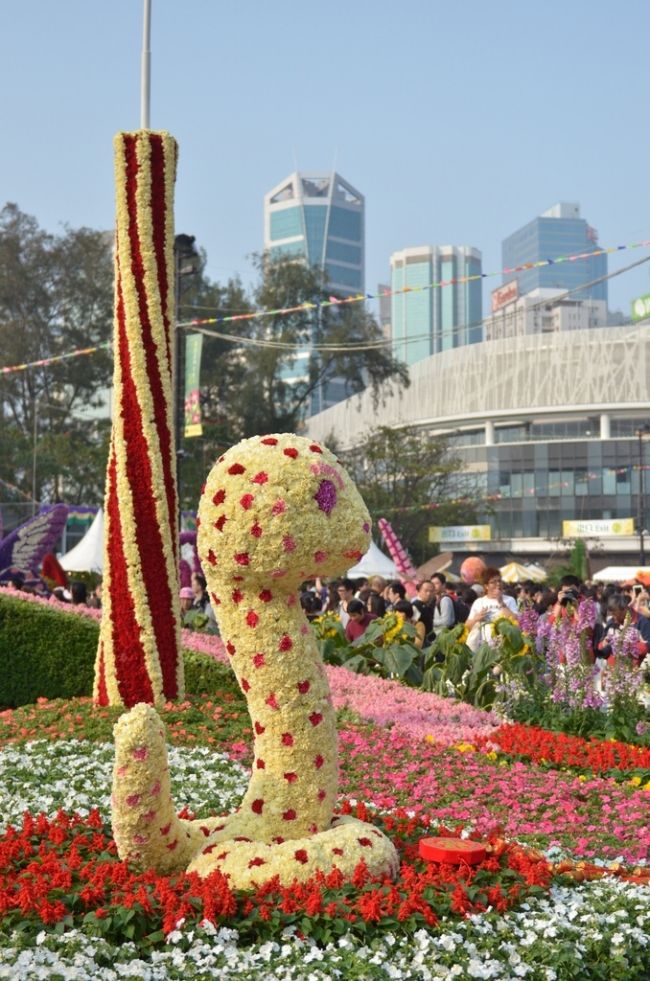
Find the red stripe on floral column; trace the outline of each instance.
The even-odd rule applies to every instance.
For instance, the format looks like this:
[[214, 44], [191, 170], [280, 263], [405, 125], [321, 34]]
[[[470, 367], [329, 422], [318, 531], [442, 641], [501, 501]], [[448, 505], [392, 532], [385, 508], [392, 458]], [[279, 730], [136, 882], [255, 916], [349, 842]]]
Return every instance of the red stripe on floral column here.
[[140, 630], [135, 619], [133, 602], [129, 589], [127, 570], [123, 547], [119, 515], [119, 502], [115, 487], [115, 461], [112, 463], [113, 472], [108, 475], [113, 486], [107, 500], [107, 512], [109, 521], [113, 524], [113, 535], [110, 548], [111, 567], [112, 611], [111, 636], [115, 669], [115, 681], [123, 704], [130, 708], [139, 701], [153, 702], [153, 690], [147, 670]]
[[[178, 537], [175, 533], [178, 508], [174, 467], [175, 459], [172, 453], [169, 406], [165, 394], [165, 382], [171, 394], [172, 388], [172, 365], [171, 326], [167, 309], [168, 299], [167, 266], [165, 261], [166, 233], [166, 212], [165, 208], [166, 168], [162, 137], [152, 133], [149, 140], [150, 149], [151, 193], [148, 215], [151, 219], [151, 237], [155, 248], [156, 272], [166, 356], [166, 360], [162, 360], [150, 326], [141, 257], [142, 235], [139, 228], [142, 215], [138, 213], [136, 201], [137, 179], [129, 185], [129, 208], [132, 263], [137, 270], [136, 279], [147, 362], [147, 375], [152, 394], [155, 424], [159, 442], [167, 507], [174, 532], [172, 539], [174, 564], [178, 566]], [[136, 158], [137, 150], [134, 138], [126, 141], [127, 156]], [[130, 159], [127, 166], [134, 166]]]
[[[170, 384], [172, 380], [171, 374], [172, 356], [172, 334], [175, 324], [170, 323], [169, 308], [170, 297], [167, 271], [166, 246], [174, 247], [172, 243], [167, 243], [165, 221], [161, 220], [153, 224], [153, 236], [158, 274], [158, 282], [165, 334], [167, 362], [170, 367]], [[166, 186], [169, 167], [175, 169], [175, 148], [173, 152], [173, 160], [166, 160], [162, 137], [152, 133], [150, 142], [151, 148], [151, 162], [152, 180], [152, 189], [151, 206], [152, 212], [164, 216], [166, 212]]]
[[[176, 597], [172, 597], [164, 560], [163, 533], [171, 534], [171, 528], [162, 529], [159, 524], [154, 494], [159, 495], [163, 488], [154, 488], [148, 444], [144, 434], [147, 429], [151, 433], [151, 421], [142, 418], [131, 361], [125, 366], [128, 356], [127, 337], [121, 333], [123, 380], [123, 417], [124, 435], [127, 446], [127, 478], [132, 489], [137, 545], [141, 562], [142, 576], [152, 621], [163, 680], [163, 693], [168, 698], [177, 698], [177, 661], [178, 657], [175, 615]], [[163, 463], [171, 457], [172, 442], [167, 423], [165, 392], [161, 381], [160, 364], [152, 334], [144, 280], [144, 274], [138, 229], [136, 194], [138, 169], [135, 140], [131, 137], [125, 141], [125, 163], [128, 176], [127, 193], [131, 263], [138, 300], [140, 338], [146, 361], [146, 374], [153, 401], [155, 428]], [[165, 488], [167, 500], [176, 500], [173, 478], [169, 477], [171, 485]], [[165, 215], [155, 212], [151, 215], [153, 226], [165, 220]], [[178, 564], [177, 554], [172, 545], [175, 568]], [[152, 183], [162, 176], [152, 174]], [[170, 515], [170, 521], [175, 519], [175, 508]]]
[[172, 166], [174, 145], [170, 136], [143, 132], [116, 136], [117, 233], [115, 321], [115, 408], [106, 490], [106, 574], [108, 601], [104, 608], [96, 666], [95, 697], [101, 702], [129, 705], [180, 696], [182, 684], [175, 575], [178, 571], [174, 438], [171, 428], [172, 375], [169, 306], [171, 255], [171, 173], [164, 168]]

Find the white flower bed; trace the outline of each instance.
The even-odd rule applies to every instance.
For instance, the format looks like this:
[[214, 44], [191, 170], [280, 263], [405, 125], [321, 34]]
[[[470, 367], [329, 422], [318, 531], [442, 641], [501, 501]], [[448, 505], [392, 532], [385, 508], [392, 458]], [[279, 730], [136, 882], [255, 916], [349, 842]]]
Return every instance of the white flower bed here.
[[[10, 745], [0, 751], [0, 832], [10, 824], [19, 824], [26, 809], [35, 815], [42, 811], [51, 816], [61, 809], [86, 815], [92, 807], [98, 807], [104, 818], [109, 817], [114, 745], [73, 740], [63, 741], [38, 740], [19, 746]], [[168, 747], [174, 799], [179, 810], [185, 805], [199, 816], [230, 811], [238, 805], [248, 783], [248, 772], [225, 755], [203, 747]]]
[[[238, 981], [367, 981], [429, 981], [433, 979], [528, 978], [532, 981], [562, 981], [571, 977], [588, 981], [640, 981], [648, 977], [650, 934], [650, 889], [616, 880], [603, 880], [569, 888], [554, 887], [546, 898], [531, 899], [516, 911], [478, 916], [431, 933], [421, 930], [411, 936], [369, 934], [365, 944], [349, 934], [324, 948], [297, 939], [287, 930], [274, 941], [252, 946], [240, 944], [237, 932], [227, 928], [172, 932], [164, 949], [153, 952], [150, 960], [143, 960], [133, 945], [125, 943], [118, 947], [75, 930], [62, 935], [41, 931], [35, 943], [17, 931], [0, 935], [0, 977], [12, 981], [136, 981], [231, 979]], [[38, 741], [0, 751], [0, 795], [3, 825], [20, 823], [23, 810], [53, 814], [60, 808], [85, 813], [95, 805], [107, 817], [113, 754], [112, 745], [73, 741]], [[247, 772], [222, 755], [206, 748], [170, 749], [175, 801], [201, 813], [228, 811], [236, 806], [247, 785]]]
[[407, 938], [390, 935], [363, 944], [348, 935], [322, 949], [309, 942], [301, 942], [285, 932], [276, 942], [240, 948], [235, 930], [225, 929], [171, 934], [166, 949], [153, 954], [150, 962], [141, 959], [129, 943], [117, 948], [73, 930], [63, 937], [41, 932], [34, 947], [22, 949], [20, 933], [4, 939], [0, 955], [0, 977], [16, 981], [46, 979], [121, 981], [125, 979], [196, 981], [218, 977], [227, 981], [329, 981], [333, 979], [402, 979], [406, 981], [441, 979], [496, 979], [529, 978], [535, 981], [560, 981], [568, 977], [628, 981], [647, 977], [638, 961], [650, 942], [650, 890], [609, 880], [569, 888], [553, 888], [548, 898], [534, 900], [504, 915], [474, 917], [433, 935], [422, 930]]

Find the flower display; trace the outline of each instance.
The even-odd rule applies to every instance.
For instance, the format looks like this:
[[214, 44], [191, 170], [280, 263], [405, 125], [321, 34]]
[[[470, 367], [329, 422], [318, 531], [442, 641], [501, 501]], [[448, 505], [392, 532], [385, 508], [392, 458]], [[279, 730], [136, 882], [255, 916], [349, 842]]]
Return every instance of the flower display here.
[[369, 514], [350, 478], [328, 450], [305, 439], [287, 434], [253, 438], [239, 443], [218, 460], [209, 475], [198, 510], [198, 548], [232, 667], [248, 704], [255, 739], [252, 778], [238, 812], [209, 822], [190, 822], [177, 819], [171, 797], [162, 722], [153, 708], [140, 703], [116, 725], [116, 764], [113, 795], [113, 827], [120, 855], [160, 871], [186, 869], [205, 877], [219, 869], [236, 888], [246, 888], [276, 875], [285, 884], [336, 868], [349, 879], [362, 859], [372, 875], [396, 875], [398, 857], [390, 840], [378, 830], [353, 817], [334, 818], [338, 765], [335, 717], [327, 678], [313, 634], [298, 601], [298, 588], [305, 579], [334, 574], [368, 548], [370, 524]]
[[172, 411], [172, 338], [174, 287], [172, 199], [176, 168], [177, 145], [169, 134], [140, 131], [118, 134], [115, 139], [116, 229], [114, 348], [114, 413], [107, 472], [105, 504], [103, 609], [95, 670], [94, 698], [101, 705], [152, 703], [183, 694], [183, 664], [179, 649], [177, 499]]

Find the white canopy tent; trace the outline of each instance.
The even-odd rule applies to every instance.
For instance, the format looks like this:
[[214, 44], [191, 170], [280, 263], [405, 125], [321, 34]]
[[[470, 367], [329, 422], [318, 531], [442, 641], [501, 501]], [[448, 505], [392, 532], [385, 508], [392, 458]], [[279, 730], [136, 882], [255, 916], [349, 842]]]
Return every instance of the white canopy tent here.
[[366, 553], [357, 564], [347, 572], [347, 577], [352, 579], [379, 575], [387, 579], [396, 579], [400, 577], [395, 563], [378, 548], [373, 542]]
[[650, 576], [650, 568], [646, 567], [632, 566], [610, 566], [601, 570], [593, 575], [593, 580], [600, 582], [622, 582], [634, 580], [640, 572], [644, 576]]
[[104, 538], [103, 519], [103, 512], [100, 507], [91, 525], [83, 538], [59, 560], [64, 570], [72, 572], [88, 572], [103, 573], [103, 542]]

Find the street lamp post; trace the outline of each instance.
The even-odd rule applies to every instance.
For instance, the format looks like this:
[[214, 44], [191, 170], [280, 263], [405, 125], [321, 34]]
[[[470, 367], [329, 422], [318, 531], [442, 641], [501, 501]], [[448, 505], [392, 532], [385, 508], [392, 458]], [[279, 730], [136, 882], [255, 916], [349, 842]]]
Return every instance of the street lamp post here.
[[645, 494], [644, 451], [644, 438], [650, 437], [650, 425], [646, 425], [637, 430], [639, 467], [639, 480], [638, 507], [637, 511], [639, 530], [640, 560], [640, 566], [645, 566], [646, 557], [645, 552]]
[[182, 279], [197, 272], [199, 268], [199, 255], [195, 247], [195, 237], [184, 234], [177, 234], [174, 241], [175, 275], [175, 349], [174, 422], [176, 453], [176, 467], [179, 532], [181, 528], [182, 494], [182, 471], [184, 420], [185, 350], [185, 338], [183, 332], [179, 327], [180, 317], [180, 304]]

